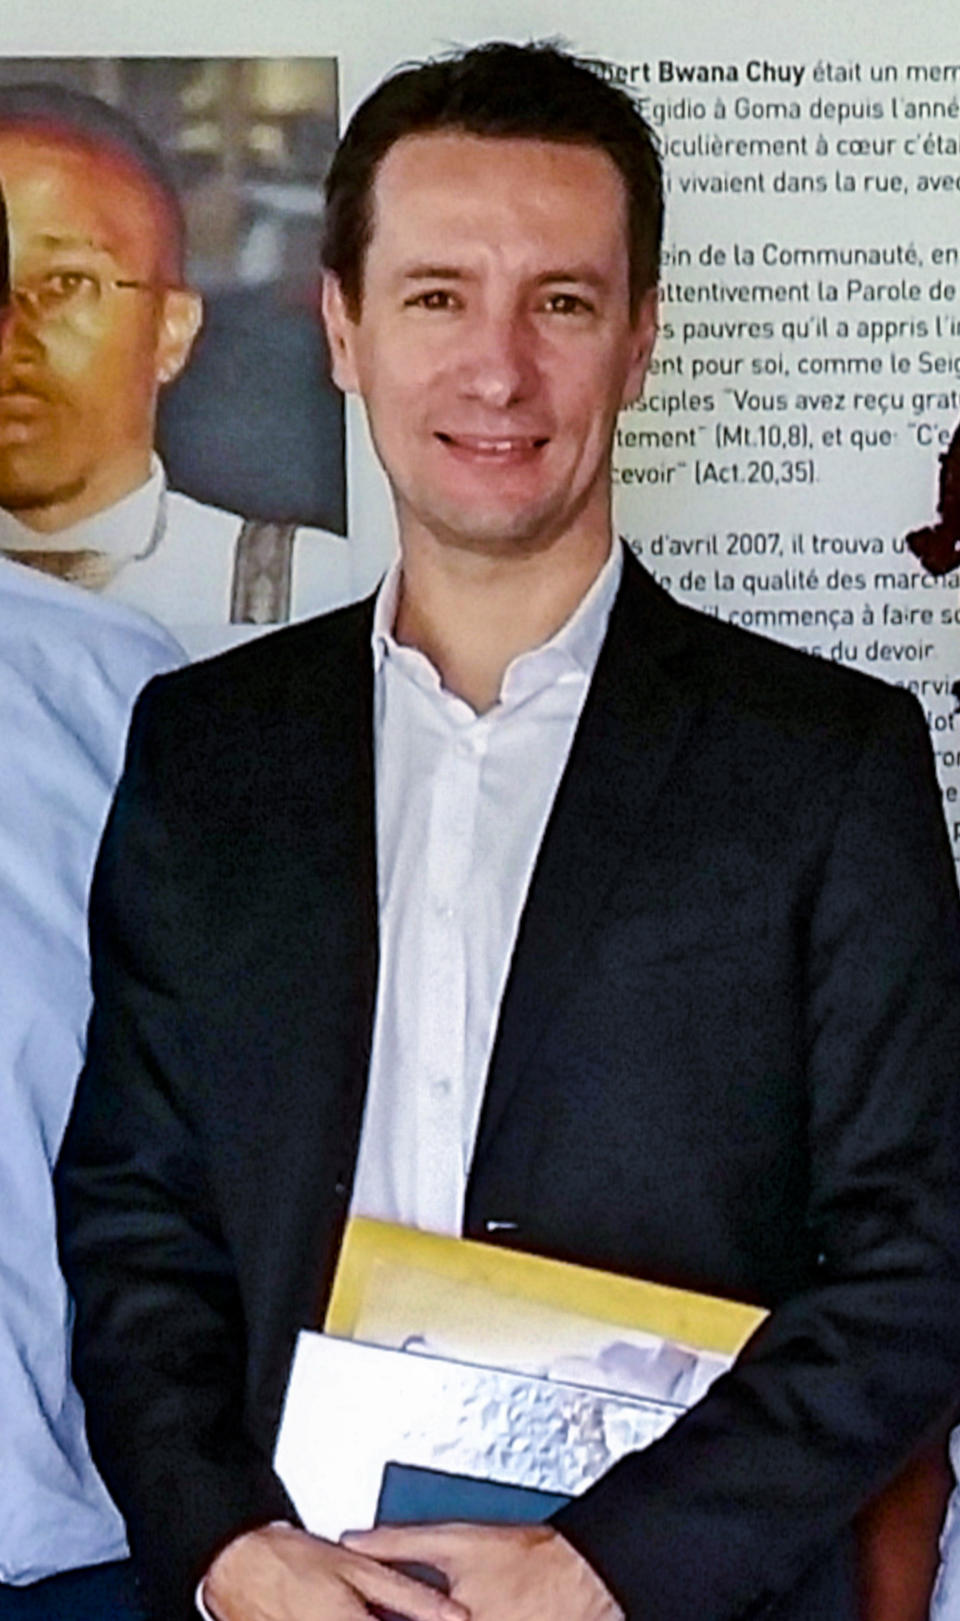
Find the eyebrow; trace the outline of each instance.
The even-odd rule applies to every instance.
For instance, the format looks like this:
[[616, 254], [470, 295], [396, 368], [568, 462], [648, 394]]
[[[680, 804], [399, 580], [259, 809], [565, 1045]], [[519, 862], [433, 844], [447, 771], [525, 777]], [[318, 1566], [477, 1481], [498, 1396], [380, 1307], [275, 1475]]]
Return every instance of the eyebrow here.
[[430, 279], [459, 280], [467, 279], [468, 273], [460, 267], [418, 263], [400, 270], [398, 279], [405, 281]]
[[70, 250], [85, 249], [115, 257], [115, 248], [106, 241], [82, 235], [59, 234], [52, 232], [41, 232], [28, 239], [27, 247], [38, 246], [49, 249], [65, 249]]
[[590, 266], [574, 266], [547, 272], [536, 278], [539, 285], [555, 284], [580, 285], [588, 286], [598, 290], [605, 290], [610, 286], [609, 278]]
[[[552, 285], [586, 285], [600, 290], [609, 287], [609, 278], [588, 265], [573, 265], [539, 273], [534, 279], [537, 286]], [[476, 279], [475, 273], [458, 266], [425, 263], [412, 265], [400, 271], [398, 279], [402, 281], [433, 280], [463, 281]]]

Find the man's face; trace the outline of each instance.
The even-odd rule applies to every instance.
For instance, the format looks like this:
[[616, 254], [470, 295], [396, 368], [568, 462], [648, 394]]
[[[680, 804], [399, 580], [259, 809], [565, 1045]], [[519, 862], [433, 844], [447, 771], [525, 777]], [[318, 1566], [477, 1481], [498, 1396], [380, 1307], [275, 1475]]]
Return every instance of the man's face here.
[[325, 284], [325, 307], [337, 381], [365, 400], [374, 441], [393, 489], [405, 545], [424, 537], [491, 555], [544, 548], [562, 537], [607, 534], [609, 522], [609, 456], [617, 412], [642, 386], [656, 331], [656, 294], [648, 293], [635, 320], [630, 319], [625, 187], [616, 166], [600, 148], [527, 139], [495, 139], [447, 132], [404, 137], [386, 153], [375, 182], [372, 238], [366, 258], [361, 312], [353, 321], [332, 277]]
[[197, 297], [168, 286], [172, 270], [166, 221], [149, 181], [118, 155], [77, 145], [58, 131], [0, 128], [0, 180], [8, 214], [12, 286], [27, 293], [4, 315], [0, 348], [0, 503], [38, 531], [51, 532], [107, 507], [148, 477], [158, 385], [180, 372], [201, 316]]

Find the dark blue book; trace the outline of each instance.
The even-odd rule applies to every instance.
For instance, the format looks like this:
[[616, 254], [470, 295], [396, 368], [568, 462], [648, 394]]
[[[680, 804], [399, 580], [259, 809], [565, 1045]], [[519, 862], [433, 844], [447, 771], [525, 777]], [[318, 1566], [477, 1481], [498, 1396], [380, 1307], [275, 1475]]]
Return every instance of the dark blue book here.
[[427, 1468], [390, 1462], [385, 1466], [375, 1523], [397, 1525], [461, 1520], [482, 1523], [540, 1523], [571, 1500], [567, 1496], [512, 1484], [504, 1484]]
[[[516, 1485], [499, 1483], [427, 1468], [390, 1462], [385, 1467], [376, 1514], [376, 1524], [400, 1525], [434, 1523], [459, 1520], [480, 1523], [541, 1523], [570, 1500], [567, 1496]], [[395, 1567], [414, 1577], [446, 1592], [447, 1584], [442, 1573], [431, 1566], [405, 1564]], [[396, 1613], [374, 1608], [373, 1613], [383, 1621], [404, 1621]]]

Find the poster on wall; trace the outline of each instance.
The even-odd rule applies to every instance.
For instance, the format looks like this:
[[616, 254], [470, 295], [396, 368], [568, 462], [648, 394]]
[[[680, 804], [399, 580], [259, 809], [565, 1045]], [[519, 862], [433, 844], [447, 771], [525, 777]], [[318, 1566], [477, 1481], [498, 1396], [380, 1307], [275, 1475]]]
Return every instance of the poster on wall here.
[[604, 64], [611, 78], [632, 85], [660, 137], [668, 169], [669, 230], [663, 270], [661, 340], [651, 385], [617, 430], [616, 476], [622, 532], [662, 583], [701, 608], [846, 665], [904, 684], [921, 697], [932, 732], [956, 847], [960, 836], [960, 637], [957, 506], [949, 475], [960, 416], [960, 256], [950, 198], [960, 185], [960, 69], [917, 50], [893, 57], [874, 39], [857, 55], [719, 52], [704, 58], [677, 49]]
[[333, 384], [316, 314], [318, 241], [324, 176], [338, 132], [336, 60], [329, 58], [25, 58], [0, 60], [0, 182], [6, 210], [12, 290], [0, 357], [0, 547], [7, 556], [153, 614], [195, 652], [225, 643], [243, 627], [264, 627], [323, 610], [349, 594], [342, 399]]

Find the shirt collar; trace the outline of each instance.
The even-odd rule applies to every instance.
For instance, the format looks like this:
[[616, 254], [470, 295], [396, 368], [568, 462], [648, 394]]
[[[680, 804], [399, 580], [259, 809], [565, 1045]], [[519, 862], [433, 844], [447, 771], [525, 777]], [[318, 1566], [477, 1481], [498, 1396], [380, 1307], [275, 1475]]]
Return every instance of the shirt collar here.
[[49, 533], [42, 533], [26, 526], [12, 513], [0, 508], [0, 551], [91, 551], [108, 555], [122, 562], [144, 554], [155, 545], [166, 483], [164, 468], [158, 457], [152, 455], [149, 478], [140, 486], [107, 508], [63, 529]]
[[[623, 544], [614, 537], [605, 563], [568, 619], [546, 642], [517, 656], [506, 669], [500, 697], [520, 695], [520, 689], [527, 692], [566, 670], [590, 677], [603, 641], [611, 608], [619, 587], [623, 566]], [[432, 671], [433, 667], [424, 655], [397, 642], [393, 634], [403, 565], [398, 557], [384, 578], [376, 596], [371, 640], [375, 673], [380, 671], [386, 657], [401, 658], [412, 653]]]
[[375, 600], [371, 640], [375, 671], [379, 673], [388, 650], [392, 650], [398, 646], [392, 633], [397, 611], [402, 564], [399, 556], [391, 566], [381, 582]]

